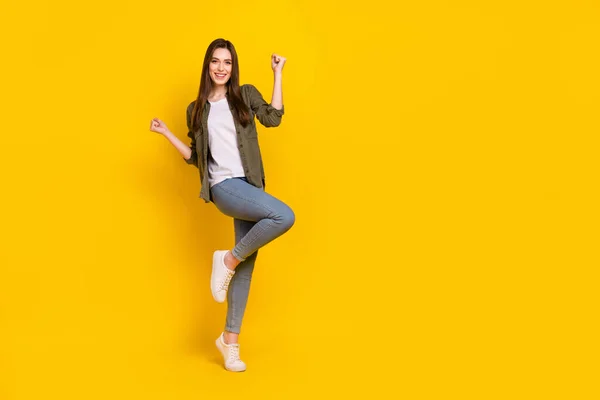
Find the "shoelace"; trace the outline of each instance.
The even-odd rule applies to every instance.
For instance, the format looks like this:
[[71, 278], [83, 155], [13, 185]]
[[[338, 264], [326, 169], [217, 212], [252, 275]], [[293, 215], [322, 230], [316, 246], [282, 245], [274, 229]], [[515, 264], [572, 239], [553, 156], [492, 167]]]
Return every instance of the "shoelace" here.
[[228, 361], [231, 362], [235, 362], [240, 360], [239, 355], [239, 345], [235, 344], [231, 344], [229, 348]]
[[228, 286], [233, 276], [233, 271], [232, 271], [225, 267], [227, 270], [225, 276], [223, 280], [220, 284], [220, 288], [221, 290], [225, 290]]

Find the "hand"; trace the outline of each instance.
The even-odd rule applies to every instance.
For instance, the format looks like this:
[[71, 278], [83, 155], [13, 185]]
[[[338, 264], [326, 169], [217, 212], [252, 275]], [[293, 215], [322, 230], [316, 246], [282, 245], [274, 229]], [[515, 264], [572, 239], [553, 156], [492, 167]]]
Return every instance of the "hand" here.
[[155, 118], [151, 120], [150, 131], [152, 131], [163, 135], [169, 131], [169, 130], [165, 123], [159, 119]]
[[272, 68], [274, 72], [282, 72], [282, 70], [287, 59], [283, 57], [276, 54], [272, 54], [271, 59]]

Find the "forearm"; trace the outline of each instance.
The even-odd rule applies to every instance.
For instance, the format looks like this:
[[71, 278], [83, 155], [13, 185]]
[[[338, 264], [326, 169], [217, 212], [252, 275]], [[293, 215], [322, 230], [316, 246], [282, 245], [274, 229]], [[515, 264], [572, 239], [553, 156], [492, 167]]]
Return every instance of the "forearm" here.
[[178, 138], [171, 132], [170, 131], [166, 131], [163, 135], [181, 154], [186, 160], [190, 158], [192, 156], [192, 152], [189, 146], [183, 142]]
[[274, 74], [274, 83], [271, 104], [273, 107], [279, 110], [283, 108], [282, 82], [282, 72], [277, 70]]

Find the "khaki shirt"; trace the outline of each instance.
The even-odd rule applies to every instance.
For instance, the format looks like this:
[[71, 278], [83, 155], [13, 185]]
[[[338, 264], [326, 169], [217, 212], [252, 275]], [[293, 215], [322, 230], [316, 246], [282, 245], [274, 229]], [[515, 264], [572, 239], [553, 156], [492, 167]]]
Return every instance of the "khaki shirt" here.
[[[255, 116], [264, 127], [275, 127], [280, 124], [285, 109], [278, 110], [264, 100], [261, 94], [254, 86], [247, 84], [240, 87], [243, 101], [249, 108], [251, 121], [244, 128], [234, 116], [237, 139], [237, 145], [246, 177], [249, 183], [259, 188], [263, 188], [265, 184], [265, 176], [261, 153], [259, 146], [255, 121]], [[194, 100], [187, 108], [187, 116], [188, 136], [191, 140], [190, 148], [192, 152], [191, 157], [185, 161], [198, 167], [201, 187], [199, 197], [208, 202], [212, 201], [210, 194], [210, 190], [208, 178], [208, 160], [209, 154], [207, 121], [210, 110], [210, 103], [206, 102], [202, 117], [201, 127], [194, 132], [191, 127], [191, 116], [195, 104]]]

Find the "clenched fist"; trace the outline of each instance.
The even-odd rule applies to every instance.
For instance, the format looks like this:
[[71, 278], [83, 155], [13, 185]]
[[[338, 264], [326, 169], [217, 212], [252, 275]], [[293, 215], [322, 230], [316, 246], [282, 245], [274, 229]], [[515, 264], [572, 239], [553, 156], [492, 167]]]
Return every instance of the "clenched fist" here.
[[165, 123], [159, 119], [157, 118], [153, 118], [151, 122], [150, 128], [150, 132], [151, 131], [161, 134], [165, 135], [164, 134], [169, 131], [169, 130]]
[[272, 54], [271, 59], [272, 68], [274, 72], [281, 72], [283, 68], [286, 61], [286, 58], [283, 57], [276, 54]]

